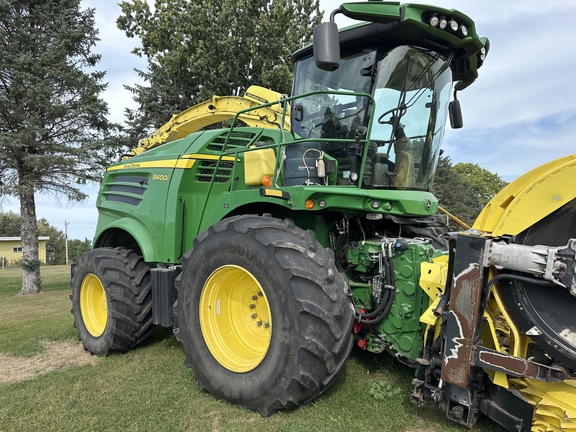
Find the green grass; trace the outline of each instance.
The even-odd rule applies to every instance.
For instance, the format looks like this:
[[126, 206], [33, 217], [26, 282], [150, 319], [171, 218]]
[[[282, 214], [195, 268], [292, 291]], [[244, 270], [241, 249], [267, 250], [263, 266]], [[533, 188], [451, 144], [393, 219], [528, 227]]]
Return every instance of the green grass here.
[[[125, 354], [101, 358], [93, 365], [78, 366], [46, 373], [25, 381], [9, 384], [0, 384], [0, 432], [17, 431], [74, 431], [79, 430], [102, 431], [271, 431], [410, 431], [465, 431], [469, 429], [449, 422], [432, 402], [422, 409], [411, 405], [408, 397], [413, 371], [384, 354], [378, 356], [364, 352], [354, 352], [336, 383], [320, 398], [293, 411], [277, 413], [264, 419], [259, 414], [216, 400], [210, 395], [198, 390], [193, 372], [183, 366], [184, 352], [169, 330], [158, 328], [149, 346]], [[19, 290], [18, 283], [10, 282], [12, 289], [6, 289], [3, 282], [18, 276], [0, 273], [0, 353], [27, 357], [42, 351], [41, 341], [76, 340], [68, 295], [68, 267], [54, 269], [43, 268], [44, 287], [51, 287], [52, 291], [25, 297], [14, 296]], [[479, 431], [498, 431], [502, 429], [485, 418], [473, 429]], [[370, 394], [372, 389], [382, 385], [391, 390], [377, 398]]]
[[[64, 265], [58, 266], [41, 266], [41, 272], [42, 288], [44, 291], [57, 290], [66, 290], [70, 289], [70, 266]], [[0, 270], [0, 298], [6, 296], [10, 296], [18, 294], [21, 288], [22, 272], [22, 268], [6, 268]]]
[[21, 287], [22, 269], [16, 268], [0, 270], [0, 352], [17, 356], [30, 356], [40, 353], [44, 349], [41, 344], [42, 340], [55, 341], [73, 338], [75, 334], [71, 321], [70, 306], [68, 298], [70, 290], [70, 266], [45, 266], [41, 268], [42, 285], [43, 291], [38, 295], [17, 296]]

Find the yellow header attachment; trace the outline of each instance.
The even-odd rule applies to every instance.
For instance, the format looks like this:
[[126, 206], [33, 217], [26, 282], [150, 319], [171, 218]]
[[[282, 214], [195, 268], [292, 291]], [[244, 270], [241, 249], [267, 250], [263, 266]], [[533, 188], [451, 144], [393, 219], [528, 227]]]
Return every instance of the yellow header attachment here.
[[494, 236], [511, 235], [516, 235], [523, 231], [570, 201], [574, 199], [574, 187], [576, 176], [576, 153], [553, 161], [543, 165], [521, 176], [503, 189], [487, 204], [474, 223], [473, 228]]
[[[261, 105], [280, 100], [283, 96], [279, 93], [259, 86], [250, 86], [243, 96], [214, 96], [210, 99], [172, 116], [169, 121], [146, 138], [140, 141], [137, 146], [131, 150], [131, 155], [134, 156], [156, 147], [182, 138], [207, 126], [223, 121], [233, 119], [238, 112]], [[251, 127], [275, 128], [282, 127], [282, 108], [280, 104], [255, 109], [241, 114], [237, 117]], [[289, 110], [286, 110], [283, 128], [290, 131]]]

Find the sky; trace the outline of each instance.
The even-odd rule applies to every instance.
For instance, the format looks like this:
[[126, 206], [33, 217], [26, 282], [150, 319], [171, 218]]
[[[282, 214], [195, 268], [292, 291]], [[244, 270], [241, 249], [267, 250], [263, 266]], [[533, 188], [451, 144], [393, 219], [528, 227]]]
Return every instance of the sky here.
[[[454, 8], [468, 15], [475, 21], [478, 34], [490, 38], [491, 49], [480, 71], [478, 80], [459, 94], [464, 118], [464, 128], [457, 130], [446, 129], [443, 148], [453, 163], [464, 162], [475, 163], [509, 181], [544, 163], [576, 152], [576, 26], [573, 21], [576, 11], [576, 2], [572, 0], [549, 0], [545, 2], [533, 0], [415, 0], [410, 3], [432, 4], [449, 9]], [[116, 26], [116, 18], [122, 13], [115, 0], [82, 0], [82, 7], [96, 8], [96, 22], [101, 40], [92, 51], [103, 55], [97, 69], [106, 71], [107, 90], [102, 96], [108, 102], [110, 120], [120, 123], [124, 123], [124, 109], [136, 107], [131, 95], [123, 86], [140, 82], [134, 68], [146, 70], [146, 61], [130, 53], [139, 43], [139, 39], [129, 39]], [[98, 214], [95, 205], [98, 185], [83, 190], [90, 195], [83, 203], [71, 203], [50, 195], [37, 195], [37, 218], [46, 218], [51, 225], [63, 231], [66, 221], [69, 239], [93, 239]], [[320, 0], [320, 9], [325, 11], [324, 20], [328, 20], [331, 11], [343, 2], [338, 0]], [[0, 207], [0, 211], [12, 211], [19, 214], [19, 202], [12, 199]], [[341, 27], [351, 22], [340, 14], [335, 20]]]

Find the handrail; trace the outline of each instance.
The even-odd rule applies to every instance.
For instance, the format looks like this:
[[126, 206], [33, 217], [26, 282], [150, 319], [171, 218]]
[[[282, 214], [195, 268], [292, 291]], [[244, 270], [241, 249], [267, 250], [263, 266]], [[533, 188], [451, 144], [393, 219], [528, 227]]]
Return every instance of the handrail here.
[[[360, 92], [334, 91], [320, 90], [289, 97], [279, 99], [279, 100], [251, 107], [238, 111], [233, 119], [214, 169], [206, 196], [210, 196], [223, 156], [234, 155], [235, 160], [238, 160], [240, 153], [250, 152], [267, 148], [274, 148], [276, 159], [274, 173], [275, 177], [280, 168], [281, 160], [279, 156], [280, 149], [290, 144], [311, 141], [305, 138], [295, 139], [289, 141], [285, 141], [285, 130], [279, 127], [281, 135], [280, 142], [261, 147], [237, 149], [227, 152], [227, 148], [230, 141], [231, 136], [238, 121], [243, 115], [251, 111], [268, 108], [278, 104], [282, 109], [280, 124], [284, 124], [287, 109], [290, 101], [301, 99], [311, 96], [321, 94], [363, 97], [367, 97], [371, 106], [375, 106], [375, 101], [372, 95]], [[354, 143], [359, 142], [365, 144], [369, 143], [373, 120], [373, 116], [370, 117], [366, 136], [362, 140], [348, 139], [322, 138], [313, 138], [317, 142], [323, 142]], [[365, 161], [367, 156], [368, 145], [364, 145], [361, 168], [359, 175], [359, 179], [363, 179]], [[237, 164], [235, 163], [232, 168], [230, 191], [235, 190], [234, 178]], [[208, 201], [209, 200], [205, 200], [200, 213], [200, 227], [204, 217]], [[361, 189], [361, 181], [358, 181], [357, 187]]]

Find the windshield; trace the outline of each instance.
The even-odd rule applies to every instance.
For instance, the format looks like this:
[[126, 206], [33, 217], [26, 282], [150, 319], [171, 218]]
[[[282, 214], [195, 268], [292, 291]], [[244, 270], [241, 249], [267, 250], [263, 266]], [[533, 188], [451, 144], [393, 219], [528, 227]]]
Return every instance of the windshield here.
[[432, 182], [444, 129], [450, 95], [452, 78], [450, 70], [444, 60], [434, 53], [428, 53], [414, 47], [402, 46], [389, 52], [378, 64], [378, 71], [374, 96], [376, 102], [374, 122], [370, 137], [373, 143], [372, 150], [375, 154], [369, 155], [375, 162], [377, 175], [372, 176], [372, 186], [395, 186], [399, 188], [429, 189]]
[[[291, 119], [294, 135], [305, 145], [313, 146], [335, 160], [337, 168], [337, 183], [343, 185], [361, 184], [365, 188], [418, 189], [429, 190], [433, 179], [443, 134], [451, 88], [452, 77], [448, 63], [436, 53], [409, 46], [401, 46], [379, 55], [376, 48], [366, 48], [343, 55], [339, 69], [332, 72], [320, 70], [315, 65], [312, 56], [301, 60], [296, 64], [294, 87], [294, 95], [303, 95], [293, 102]], [[342, 139], [355, 140], [359, 126], [368, 126], [371, 113], [373, 117], [365, 165], [362, 171], [361, 162], [364, 148], [349, 142], [345, 143], [337, 141]], [[372, 94], [376, 105], [371, 106], [369, 97], [350, 93]]]

